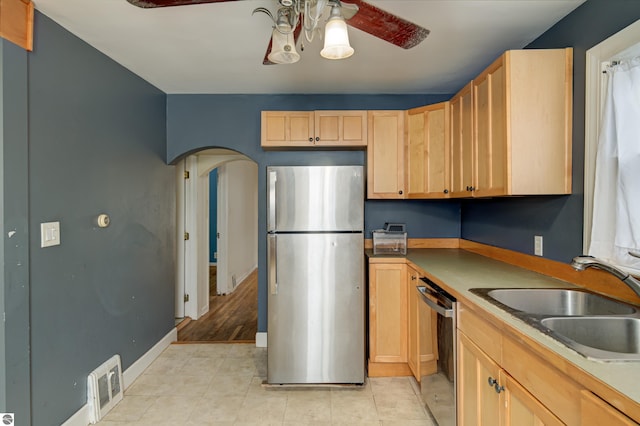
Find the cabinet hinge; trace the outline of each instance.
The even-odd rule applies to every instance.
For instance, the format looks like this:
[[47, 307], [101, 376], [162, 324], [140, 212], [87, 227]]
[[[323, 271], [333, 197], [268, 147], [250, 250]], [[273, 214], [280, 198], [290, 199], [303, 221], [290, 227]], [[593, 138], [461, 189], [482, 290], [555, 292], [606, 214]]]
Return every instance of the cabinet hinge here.
[[189, 302], [189, 294], [184, 294], [184, 300], [185, 304], [187, 302]]
[[189, 240], [190, 236], [188, 232], [185, 232], [184, 234], [184, 238], [185, 242], [187, 240]]
[[189, 179], [190, 177], [190, 172], [188, 171], [184, 171], [184, 179]]

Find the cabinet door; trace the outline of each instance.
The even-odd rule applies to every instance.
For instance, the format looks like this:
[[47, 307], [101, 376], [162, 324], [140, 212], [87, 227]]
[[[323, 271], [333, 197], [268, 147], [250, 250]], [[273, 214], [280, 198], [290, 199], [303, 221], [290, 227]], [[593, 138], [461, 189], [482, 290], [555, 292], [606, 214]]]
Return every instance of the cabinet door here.
[[470, 82], [456, 95], [450, 100], [451, 126], [451, 189], [450, 193], [452, 197], [469, 197], [472, 195], [473, 183], [473, 116], [472, 112], [473, 100], [472, 82]]
[[567, 49], [529, 49], [509, 51], [505, 53], [505, 63], [508, 68], [506, 88], [507, 87], [509, 127], [510, 165], [510, 195], [559, 194], [571, 194], [572, 140], [573, 58], [572, 49]]
[[473, 193], [474, 197], [505, 195], [507, 191], [507, 140], [506, 129], [507, 125], [504, 54], [473, 81], [473, 121], [475, 138], [474, 145], [474, 174]]
[[315, 144], [319, 146], [367, 147], [367, 111], [315, 111]]
[[[437, 373], [438, 367], [438, 346], [437, 313], [426, 305], [418, 296], [418, 304], [417, 308], [418, 314], [418, 334], [419, 366], [421, 376], [429, 375]], [[417, 296], [417, 290], [414, 292]], [[453, 365], [450, 370], [453, 371]], [[449, 338], [453, 339], [453, 335]], [[448, 345], [448, 342], [443, 343]]]
[[407, 198], [442, 198], [447, 197], [450, 190], [450, 183], [449, 158], [450, 152], [449, 123], [450, 117], [449, 102], [445, 102], [407, 111], [406, 123], [407, 127], [406, 154], [406, 180]]
[[408, 361], [409, 367], [417, 381], [420, 382], [420, 341], [419, 336], [421, 325], [419, 322], [419, 305], [421, 302], [418, 297], [418, 293], [416, 287], [419, 282], [419, 274], [413, 268], [407, 267], [407, 276], [408, 280], [407, 284], [408, 300], [408, 324], [407, 328], [408, 336]]
[[604, 401], [597, 396], [586, 390], [581, 391], [581, 424], [584, 426], [599, 426], [603, 425], [612, 426], [627, 426], [636, 425], [638, 424]]
[[314, 140], [314, 112], [280, 111], [262, 111], [261, 116], [261, 146], [266, 147], [280, 147], [313, 146]]
[[458, 381], [457, 394], [458, 412], [457, 425], [464, 426], [494, 426], [499, 424], [500, 416], [500, 394], [495, 391], [493, 380], [498, 381], [500, 369], [496, 363], [492, 360], [462, 333], [458, 331]]
[[[501, 424], [503, 426], [520, 426], [524, 425], [547, 426], [560, 426], [564, 424], [518, 383], [505, 372], [501, 370], [499, 385], [503, 388], [501, 392], [503, 399], [501, 404], [504, 409]], [[600, 423], [609, 425], [612, 423]]]
[[404, 111], [369, 111], [368, 116], [367, 178], [367, 198], [391, 198], [400, 199], [404, 198]]
[[407, 307], [408, 301], [406, 281], [407, 271], [407, 264], [395, 263], [393, 264], [371, 264], [369, 271], [369, 335], [370, 361], [374, 362], [407, 363]]

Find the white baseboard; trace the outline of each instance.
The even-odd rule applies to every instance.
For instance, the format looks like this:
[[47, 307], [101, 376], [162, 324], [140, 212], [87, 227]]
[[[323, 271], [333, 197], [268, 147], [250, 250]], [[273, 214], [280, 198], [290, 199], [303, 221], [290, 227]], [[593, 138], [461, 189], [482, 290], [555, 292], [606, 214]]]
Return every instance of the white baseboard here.
[[162, 352], [165, 349], [173, 342], [177, 341], [177, 329], [175, 327], [150, 349], [123, 372], [123, 380], [125, 391], [143, 372]]
[[84, 406], [62, 424], [61, 426], [86, 426], [90, 424], [91, 411], [86, 403]]
[[208, 313], [210, 308], [209, 303], [207, 303], [206, 306], [202, 307], [199, 313], [198, 319], [207, 313]]
[[[177, 341], [177, 329], [174, 328], [128, 368], [123, 373], [123, 383], [126, 390], [142, 373], [172, 342]], [[90, 410], [87, 404], [82, 407], [60, 426], [86, 426], [90, 424]]]
[[255, 341], [256, 339], [256, 347], [267, 347], [267, 332], [258, 332], [257, 331]]

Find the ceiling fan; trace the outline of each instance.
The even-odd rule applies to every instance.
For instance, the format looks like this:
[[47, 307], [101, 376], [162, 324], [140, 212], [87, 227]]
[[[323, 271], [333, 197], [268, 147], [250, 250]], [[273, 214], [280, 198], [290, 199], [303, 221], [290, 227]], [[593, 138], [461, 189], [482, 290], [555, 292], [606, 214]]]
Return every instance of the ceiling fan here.
[[[278, 0], [279, 7], [275, 15], [263, 7], [255, 8], [253, 13], [259, 12], [267, 14], [274, 23], [272, 36], [263, 61], [264, 65], [293, 63], [298, 61], [300, 56], [295, 50], [300, 34], [304, 32], [307, 41], [311, 42], [316, 32], [320, 31], [319, 22], [326, 8], [330, 8], [325, 31], [325, 45], [320, 55], [329, 59], [341, 59], [351, 56], [353, 49], [349, 44], [346, 28], [346, 23], [369, 34], [405, 49], [411, 48], [422, 42], [430, 34], [429, 30], [376, 7], [362, 0]], [[143, 8], [151, 8], [234, 1], [241, 0], [126, 0], [131, 4]], [[304, 42], [300, 47], [304, 51]]]

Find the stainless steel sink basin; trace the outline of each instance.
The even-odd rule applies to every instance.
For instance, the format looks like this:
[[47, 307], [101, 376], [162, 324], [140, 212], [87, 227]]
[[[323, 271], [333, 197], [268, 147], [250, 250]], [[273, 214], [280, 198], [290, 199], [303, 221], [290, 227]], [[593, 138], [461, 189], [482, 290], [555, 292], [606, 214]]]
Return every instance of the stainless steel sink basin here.
[[640, 361], [640, 309], [636, 306], [602, 296], [583, 289], [541, 288], [477, 288], [470, 291], [509, 313], [588, 358], [603, 361]]
[[635, 307], [589, 292], [576, 289], [493, 289], [486, 292], [487, 296], [512, 309], [535, 315], [556, 316], [599, 315], [627, 315], [636, 313]]
[[640, 318], [630, 317], [599, 317], [587, 316], [585, 317], [555, 317], [545, 318], [540, 321], [541, 325], [551, 330], [550, 335], [561, 341], [571, 348], [588, 357], [600, 360], [640, 360]]

